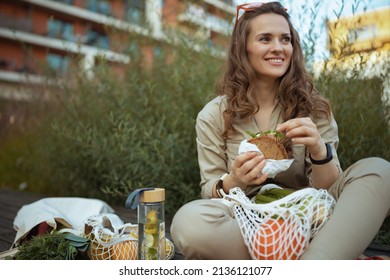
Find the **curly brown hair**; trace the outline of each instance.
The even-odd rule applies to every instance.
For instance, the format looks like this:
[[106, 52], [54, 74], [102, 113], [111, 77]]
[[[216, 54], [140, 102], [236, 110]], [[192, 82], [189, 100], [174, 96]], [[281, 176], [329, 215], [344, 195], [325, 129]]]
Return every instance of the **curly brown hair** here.
[[236, 119], [242, 120], [252, 117], [260, 109], [255, 100], [255, 86], [256, 75], [248, 60], [246, 51], [247, 43], [247, 39], [250, 32], [250, 23], [252, 19], [262, 14], [272, 13], [280, 15], [284, 17], [288, 23], [291, 33], [291, 40], [293, 51], [291, 62], [285, 74], [279, 78], [279, 86], [276, 98], [282, 107], [282, 116], [283, 120], [300, 117], [306, 117], [311, 116], [315, 118], [325, 116], [330, 118], [331, 112], [331, 107], [330, 102], [323, 97], [314, 87], [312, 80], [305, 68], [305, 63], [299, 36], [292, 24], [289, 15], [284, 7], [278, 2], [269, 2], [244, 13], [237, 22], [232, 35], [225, 73], [218, 82], [216, 89], [218, 95], [226, 95], [227, 99], [227, 108], [224, 113], [224, 119], [225, 129], [222, 136], [226, 139], [235, 131], [233, 125]]

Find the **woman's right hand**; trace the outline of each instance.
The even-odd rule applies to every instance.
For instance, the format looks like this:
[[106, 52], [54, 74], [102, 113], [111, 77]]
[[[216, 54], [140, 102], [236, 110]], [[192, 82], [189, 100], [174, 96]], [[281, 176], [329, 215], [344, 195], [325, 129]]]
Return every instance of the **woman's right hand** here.
[[225, 192], [232, 188], [238, 186], [244, 189], [247, 185], [260, 185], [267, 179], [268, 173], [262, 173], [263, 168], [264, 168], [266, 163], [265, 158], [262, 154], [255, 152], [248, 152], [239, 155], [236, 157], [232, 165], [232, 168], [229, 174], [224, 181], [224, 186]]

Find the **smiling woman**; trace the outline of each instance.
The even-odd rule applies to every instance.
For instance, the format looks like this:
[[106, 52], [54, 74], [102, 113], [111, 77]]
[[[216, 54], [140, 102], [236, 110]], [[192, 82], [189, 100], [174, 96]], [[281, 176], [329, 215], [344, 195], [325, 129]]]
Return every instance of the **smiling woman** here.
[[[246, 231], [259, 230], [252, 222], [242, 222], [243, 215], [236, 214], [232, 205], [224, 202], [240, 190], [249, 200], [270, 184], [292, 189], [313, 188], [320, 189], [337, 200], [333, 213], [318, 233], [309, 236], [310, 244], [301, 244], [301, 238], [290, 240], [292, 246], [305, 249], [293, 258], [306, 259], [356, 259], [370, 243], [386, 217], [390, 212], [390, 163], [380, 158], [362, 159], [345, 170], [341, 170], [337, 150], [339, 142], [338, 127], [329, 101], [314, 87], [313, 82], [306, 70], [299, 36], [285, 8], [278, 1], [264, 4], [260, 3], [238, 7], [235, 25], [228, 54], [226, 69], [217, 85], [217, 97], [207, 103], [197, 116], [196, 126], [198, 159], [201, 177], [200, 183], [202, 199], [193, 201], [181, 207], [173, 218], [171, 232], [174, 242], [187, 259], [251, 259], [248, 249], [252, 241], [247, 239]], [[246, 140], [248, 132], [263, 132], [271, 130], [283, 134], [289, 141], [283, 142], [290, 158], [294, 160], [288, 169], [273, 176], [266, 173], [266, 161], [263, 154], [255, 152], [238, 153], [240, 143]], [[269, 253], [283, 259], [286, 255]], [[223, 195], [231, 193], [228, 198]]]

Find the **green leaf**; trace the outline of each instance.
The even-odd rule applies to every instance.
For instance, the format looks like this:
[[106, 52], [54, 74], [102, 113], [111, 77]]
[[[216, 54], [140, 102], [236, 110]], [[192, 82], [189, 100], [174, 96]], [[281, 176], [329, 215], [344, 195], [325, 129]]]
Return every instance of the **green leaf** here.
[[255, 133], [248, 131], [245, 132], [250, 135], [253, 138], [259, 137], [263, 135], [267, 135], [268, 134], [273, 135], [279, 140], [283, 140], [285, 137], [286, 136], [282, 133], [275, 130], [266, 130], [268, 131], [264, 131], [256, 133]]
[[78, 242], [82, 243], [85, 242], [89, 242], [89, 239], [84, 237], [79, 236], [71, 233], [66, 233], [65, 235], [65, 239], [66, 239], [70, 241]]

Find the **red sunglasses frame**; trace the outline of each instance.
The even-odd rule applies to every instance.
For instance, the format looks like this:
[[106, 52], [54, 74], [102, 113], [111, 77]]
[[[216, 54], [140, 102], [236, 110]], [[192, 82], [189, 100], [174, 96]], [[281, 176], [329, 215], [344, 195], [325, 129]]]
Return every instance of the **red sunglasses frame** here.
[[[254, 2], [252, 3], [246, 3], [239, 5], [237, 5], [236, 10], [236, 15], [235, 26], [236, 26], [239, 19], [239, 14], [240, 10], [243, 10], [245, 14], [245, 12], [250, 11], [262, 6], [263, 5], [267, 3], [261, 2]], [[284, 9], [287, 11], [287, 10], [285, 7]]]
[[236, 15], [235, 24], [236, 26], [239, 18], [239, 14], [240, 10], [243, 10], [245, 12], [253, 10], [261, 6], [266, 3], [260, 2], [257, 2], [253, 3], [247, 3], [239, 5], [237, 5], [236, 10]]

